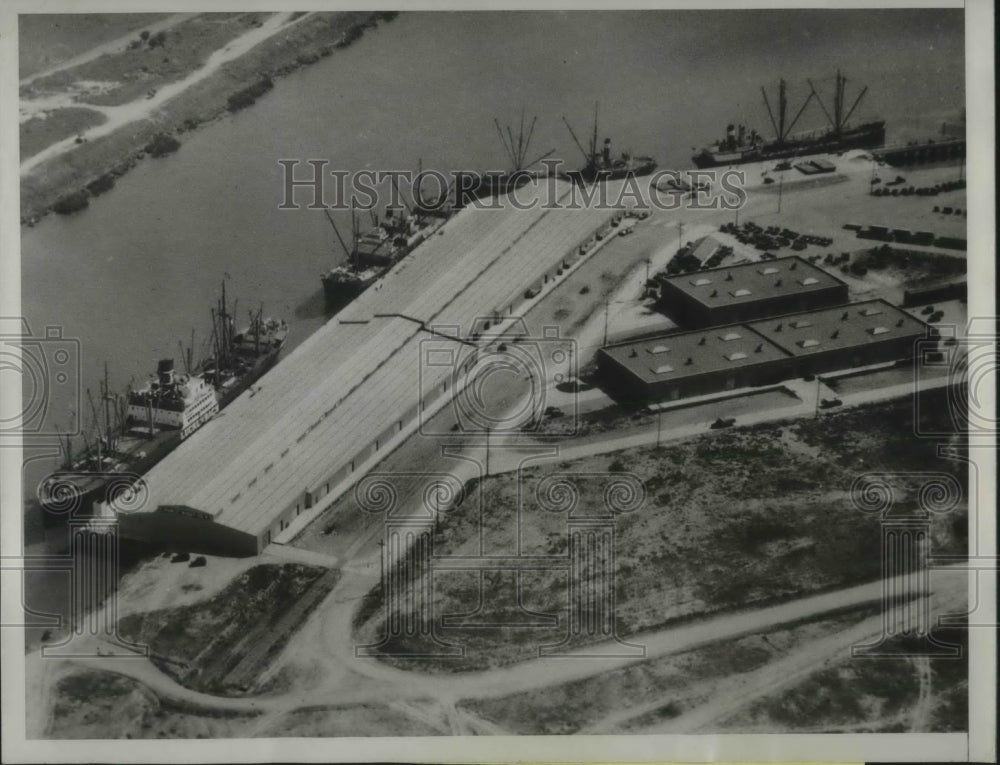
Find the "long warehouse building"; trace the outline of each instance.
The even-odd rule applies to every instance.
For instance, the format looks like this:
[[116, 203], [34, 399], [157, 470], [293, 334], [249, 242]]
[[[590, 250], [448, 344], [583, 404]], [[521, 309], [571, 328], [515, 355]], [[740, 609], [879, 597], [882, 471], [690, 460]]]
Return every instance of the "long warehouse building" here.
[[[229, 554], [257, 554], [305, 510], [344, 487], [356, 471], [441, 397], [452, 395], [454, 369], [420, 365], [421, 343], [431, 337], [439, 347], [443, 337], [431, 330], [436, 327], [457, 327], [454, 356], [470, 368], [476, 357], [469, 352], [473, 322], [480, 317], [508, 317], [531, 294], [557, 275], [609, 222], [615, 211], [604, 209], [515, 209], [506, 204], [502, 209], [465, 208], [368, 290], [305, 341], [221, 413], [180, 445], [144, 477], [147, 495], [143, 509], [129, 513], [117, 507], [122, 536]], [[557, 181], [559, 200], [571, 193], [569, 183]], [[522, 203], [530, 193], [522, 188], [517, 195]], [[539, 199], [546, 199], [546, 189], [536, 190]]]

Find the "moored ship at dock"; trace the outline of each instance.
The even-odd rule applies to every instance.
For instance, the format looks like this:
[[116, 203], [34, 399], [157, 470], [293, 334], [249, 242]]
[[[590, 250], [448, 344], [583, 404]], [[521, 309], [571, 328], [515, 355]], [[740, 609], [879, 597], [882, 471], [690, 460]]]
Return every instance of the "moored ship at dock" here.
[[380, 221], [373, 215], [373, 228], [364, 234], [360, 233], [356, 212], [352, 209], [352, 234], [350, 247], [343, 239], [329, 211], [324, 211], [347, 258], [347, 263], [333, 268], [321, 275], [326, 311], [330, 314], [336, 313], [356, 298], [442, 225], [448, 216], [429, 218], [407, 208], [407, 213], [387, 207], [385, 218]]
[[[867, 87], [862, 89], [849, 109], [845, 109], [846, 78], [837, 71], [832, 115], [827, 111], [810, 80], [810, 92], [793, 119], [786, 124], [787, 97], [785, 81], [780, 79], [776, 119], [764, 88], [762, 92], [775, 135], [774, 139], [768, 141], [756, 130], [741, 124], [729, 124], [724, 137], [716, 143], [700, 150], [691, 158], [696, 167], [705, 168], [796, 157], [824, 153], [834, 153], [852, 149], [874, 149], [885, 143], [885, 122], [877, 120], [853, 126], [848, 121], [867, 92]], [[815, 97], [830, 123], [827, 128], [796, 134], [791, 132], [808, 105]]]
[[286, 322], [263, 318], [261, 310], [251, 314], [249, 325], [236, 332], [223, 289], [222, 297], [213, 312], [214, 355], [192, 370], [190, 348], [185, 361], [185, 374], [175, 374], [173, 358], [159, 360], [156, 376], [137, 389], [129, 388], [123, 395], [110, 392], [106, 372], [101, 385], [102, 413], [91, 400], [94, 429], [94, 442], [87, 442], [82, 453], [75, 458], [68, 438], [64, 446], [65, 460], [61, 467], [42, 481], [37, 491], [44, 525], [49, 526], [77, 517], [91, 515], [96, 502], [106, 502], [132, 486], [137, 476], [144, 474], [263, 375], [277, 360], [288, 333]]
[[595, 103], [593, 132], [587, 148], [585, 149], [568, 121], [562, 117], [575, 143], [585, 158], [585, 165], [580, 169], [566, 173], [567, 177], [577, 183], [591, 183], [602, 181], [623, 179], [630, 176], [637, 177], [653, 174], [657, 167], [657, 163], [652, 157], [635, 155], [630, 151], [622, 152], [620, 156], [613, 156], [611, 138], [605, 138], [602, 147], [598, 151], [598, 111]]

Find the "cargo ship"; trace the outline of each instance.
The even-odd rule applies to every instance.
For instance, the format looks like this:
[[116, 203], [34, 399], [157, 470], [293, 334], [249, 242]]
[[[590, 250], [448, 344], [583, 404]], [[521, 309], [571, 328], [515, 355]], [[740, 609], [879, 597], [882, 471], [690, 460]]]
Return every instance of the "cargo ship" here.
[[64, 445], [64, 464], [37, 487], [45, 527], [92, 515], [95, 503], [111, 500], [130, 487], [135, 481], [255, 382], [276, 362], [289, 332], [286, 322], [263, 318], [261, 310], [251, 314], [249, 324], [237, 332], [222, 287], [222, 297], [212, 310], [214, 354], [192, 370], [192, 348], [187, 349], [184, 374], [175, 374], [173, 358], [160, 359], [155, 377], [138, 389], [129, 388], [124, 395], [111, 393], [106, 373], [101, 385], [102, 412], [91, 399], [94, 438], [75, 459], [69, 438]]
[[213, 328], [212, 333], [214, 355], [202, 362], [198, 369], [216, 392], [220, 408], [224, 408], [274, 365], [287, 337], [288, 329], [286, 322], [263, 317], [263, 309], [250, 313], [248, 325], [237, 331], [226, 300], [225, 284], [223, 283], [220, 298], [216, 307], [212, 310]]
[[657, 167], [657, 162], [650, 156], [636, 156], [631, 151], [623, 152], [618, 156], [613, 156], [611, 139], [605, 137], [602, 148], [598, 151], [598, 111], [595, 103], [595, 108], [593, 132], [586, 150], [564, 115], [563, 119], [576, 145], [584, 156], [585, 164], [580, 170], [566, 172], [566, 177], [577, 183], [593, 183], [598, 181], [623, 179], [630, 176], [637, 177], [652, 174]]
[[352, 209], [352, 231], [350, 247], [344, 240], [328, 210], [324, 211], [347, 258], [347, 263], [333, 268], [321, 275], [327, 314], [335, 314], [351, 302], [442, 225], [448, 214], [440, 213], [436, 217], [426, 216], [406, 205], [407, 213], [388, 207], [383, 221], [372, 213], [373, 228], [361, 235], [356, 211]]
[[45, 526], [92, 515], [94, 504], [115, 498], [132, 485], [136, 478], [147, 471], [219, 411], [219, 402], [216, 392], [203, 375], [195, 374], [175, 375], [173, 358], [159, 360], [156, 377], [138, 389], [128, 391], [123, 398], [108, 392], [106, 375], [102, 387], [104, 410], [103, 424], [95, 409], [96, 438], [75, 461], [69, 439], [65, 445], [66, 461], [62, 468], [43, 480], [38, 489], [38, 499], [43, 512], [42, 520]]
[[507, 194], [535, 179], [543, 177], [542, 173], [528, 170], [555, 153], [553, 149], [531, 160], [527, 159], [537, 120], [534, 116], [527, 132], [525, 135], [525, 116], [522, 112], [519, 130], [516, 137], [510, 124], [506, 125], [506, 132], [502, 129], [498, 119], [494, 117], [494, 124], [505, 154], [511, 164], [511, 169], [499, 172], [489, 171], [480, 175], [470, 174], [460, 174], [457, 180], [455, 206], [460, 209], [475, 199], [482, 199]]
[[[728, 124], [724, 137], [716, 143], [700, 150], [691, 159], [697, 168], [706, 168], [797, 157], [823, 153], [836, 153], [851, 149], [875, 149], [885, 144], [885, 121], [872, 121], [853, 126], [847, 123], [867, 92], [867, 86], [862, 89], [849, 109], [845, 109], [846, 78], [837, 72], [832, 115], [823, 103], [811, 81], [809, 94], [791, 121], [786, 122], [787, 106], [786, 83], [782, 78], [779, 83], [776, 119], [765, 89], [761, 89], [775, 135], [774, 139], [767, 140], [755, 129], [749, 129], [744, 124]], [[819, 103], [830, 124], [826, 128], [794, 135], [791, 131], [813, 98]]]

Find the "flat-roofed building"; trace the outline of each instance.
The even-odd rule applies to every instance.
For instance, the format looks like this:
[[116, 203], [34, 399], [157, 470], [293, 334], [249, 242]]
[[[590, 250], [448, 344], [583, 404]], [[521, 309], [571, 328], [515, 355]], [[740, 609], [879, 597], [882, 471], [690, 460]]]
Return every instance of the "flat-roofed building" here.
[[764, 317], [842, 304], [848, 301], [848, 287], [843, 281], [798, 256], [790, 257], [696, 271], [681, 275], [660, 277], [660, 305], [673, 320], [683, 327], [705, 327], [759, 319]]
[[624, 403], [641, 404], [769, 384], [807, 375], [907, 359], [913, 356], [916, 341], [927, 336], [927, 325], [883, 300], [872, 300], [741, 324], [725, 325], [619, 343], [598, 350], [598, 365], [603, 385]]

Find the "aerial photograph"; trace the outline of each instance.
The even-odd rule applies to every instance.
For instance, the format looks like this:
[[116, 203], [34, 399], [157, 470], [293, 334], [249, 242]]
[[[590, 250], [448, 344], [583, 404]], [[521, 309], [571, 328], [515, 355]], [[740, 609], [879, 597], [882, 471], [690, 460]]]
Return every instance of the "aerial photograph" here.
[[967, 155], [967, 12], [964, 7], [481, 11], [325, 10], [16, 14], [18, 119], [20, 315], [4, 312], [2, 338], [19, 345], [20, 413], [2, 413], [3, 445], [19, 444], [20, 504], [3, 508], [22, 522], [16, 589], [22, 592], [24, 738], [29, 742], [137, 740], [533, 737], [615, 737], [824, 734], [833, 742], [928, 733], [926, 758], [966, 751], [974, 705], [969, 558], [981, 529], [976, 437], [996, 426], [973, 416], [996, 365], [996, 319], [980, 321], [969, 307], [971, 245]]

